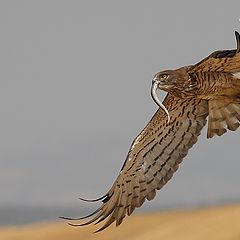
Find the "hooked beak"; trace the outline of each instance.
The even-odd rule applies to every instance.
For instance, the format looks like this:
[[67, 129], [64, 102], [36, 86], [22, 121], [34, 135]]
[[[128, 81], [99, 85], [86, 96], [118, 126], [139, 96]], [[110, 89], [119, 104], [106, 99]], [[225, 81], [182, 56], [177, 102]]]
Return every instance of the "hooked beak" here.
[[158, 82], [155, 77], [152, 82], [151, 93], [152, 98], [157, 105], [161, 108], [163, 109], [166, 114], [168, 118], [168, 124], [170, 121], [170, 116], [169, 112], [163, 104], [159, 99], [157, 95], [156, 91], [158, 88]]

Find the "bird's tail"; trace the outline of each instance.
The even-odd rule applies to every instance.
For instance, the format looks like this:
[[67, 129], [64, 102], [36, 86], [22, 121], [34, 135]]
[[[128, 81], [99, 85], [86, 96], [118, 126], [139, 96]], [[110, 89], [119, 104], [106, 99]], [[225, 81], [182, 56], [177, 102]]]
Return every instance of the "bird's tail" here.
[[210, 100], [209, 103], [209, 109], [208, 128], [207, 137], [210, 138], [216, 135], [220, 136], [225, 133], [228, 129], [232, 131], [235, 131], [240, 125], [240, 101], [235, 102], [231, 102], [227, 100]]

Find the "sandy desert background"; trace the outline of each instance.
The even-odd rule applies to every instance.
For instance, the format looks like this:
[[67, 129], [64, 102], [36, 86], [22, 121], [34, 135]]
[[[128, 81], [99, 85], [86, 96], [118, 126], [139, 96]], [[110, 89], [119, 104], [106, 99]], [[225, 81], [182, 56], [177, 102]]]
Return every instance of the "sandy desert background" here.
[[202, 209], [197, 210], [175, 211], [140, 214], [136, 214], [130, 217], [118, 227], [112, 226], [104, 231], [99, 233], [93, 234], [96, 229], [96, 226], [84, 227], [71, 227], [63, 223], [55, 223], [51, 222], [38, 224], [28, 225], [21, 227], [4, 228], [0, 229], [0, 239], [9, 240], [75, 240], [79, 239], [84, 240], [118, 240], [122, 239], [137, 240], [153, 240], [157, 239], [180, 240], [200, 240], [204, 239], [219, 240], [240, 240], [240, 205], [233, 205], [231, 206], [226, 206]]

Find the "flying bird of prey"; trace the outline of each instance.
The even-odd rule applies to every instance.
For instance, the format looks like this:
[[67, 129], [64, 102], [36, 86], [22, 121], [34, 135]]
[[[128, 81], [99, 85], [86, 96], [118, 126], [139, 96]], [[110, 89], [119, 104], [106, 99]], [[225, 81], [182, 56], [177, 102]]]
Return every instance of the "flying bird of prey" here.
[[[89, 215], [81, 218], [62, 218], [70, 220], [79, 220], [90, 218], [88, 221], [81, 224], [69, 224], [75, 226], [83, 226], [93, 223], [97, 224], [105, 220], [104, 225], [97, 231], [101, 231], [116, 221], [116, 226], [120, 225], [126, 215], [131, 215], [135, 208], [139, 207], [144, 203], [145, 199], [152, 200], [156, 194], [156, 190], [160, 189], [169, 181], [192, 146], [196, 143], [202, 129], [207, 122], [208, 116], [208, 122], [207, 137], [210, 138], [216, 135], [221, 136], [228, 130], [235, 131], [240, 125], [240, 38], [239, 32], [235, 32], [237, 44], [237, 48], [233, 50], [223, 50], [214, 52], [197, 64], [183, 67], [175, 70], [168, 70], [162, 71], [156, 74], [153, 79], [151, 92], [153, 99], [159, 106], [159, 108], [150, 121], [132, 143], [126, 159], [121, 169], [117, 178], [108, 192], [103, 196], [97, 199], [90, 200], [82, 199], [91, 202], [102, 201], [101, 206], [95, 211]], [[157, 97], [156, 92], [157, 89], [163, 90], [168, 93], [162, 104]]]

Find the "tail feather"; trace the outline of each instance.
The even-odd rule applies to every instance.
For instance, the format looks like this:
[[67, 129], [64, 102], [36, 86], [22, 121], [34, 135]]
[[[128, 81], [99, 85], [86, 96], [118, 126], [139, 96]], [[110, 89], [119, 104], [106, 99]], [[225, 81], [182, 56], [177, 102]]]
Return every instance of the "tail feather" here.
[[209, 113], [208, 126], [208, 130], [207, 137], [210, 138], [216, 135], [220, 136], [227, 132], [227, 129], [234, 131], [240, 126], [240, 103], [235, 103], [224, 100], [210, 100], [209, 103]]

